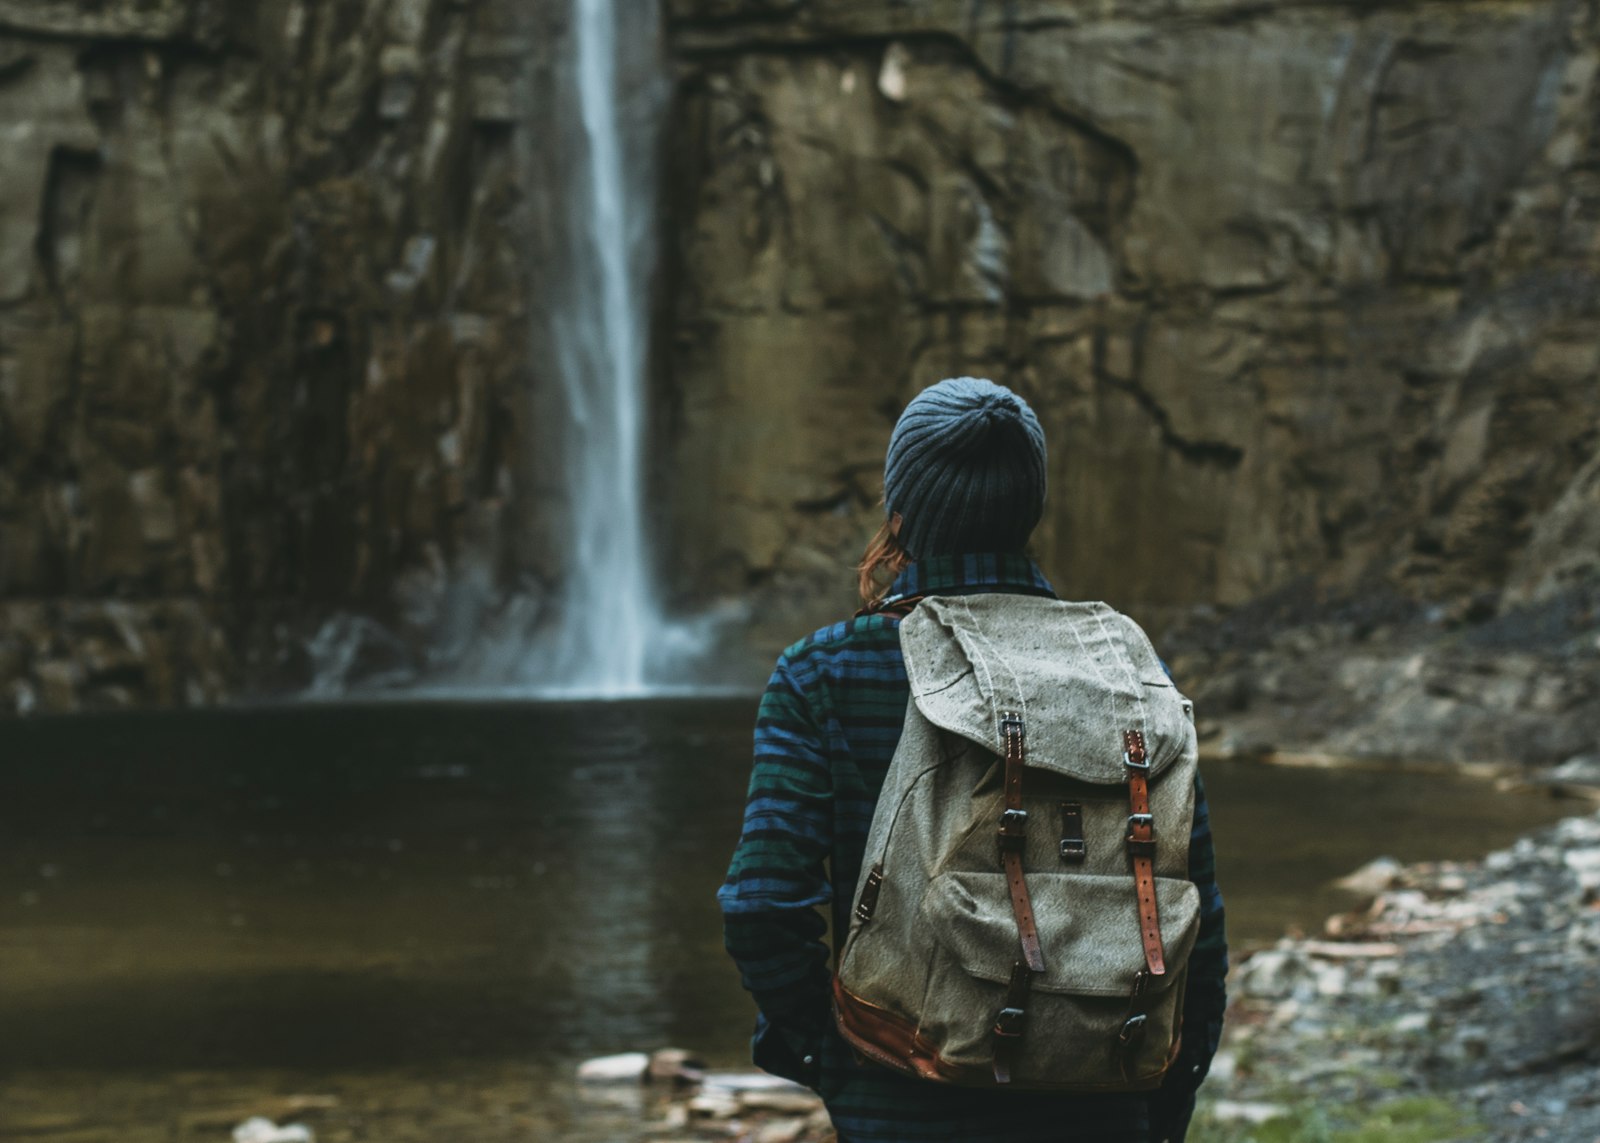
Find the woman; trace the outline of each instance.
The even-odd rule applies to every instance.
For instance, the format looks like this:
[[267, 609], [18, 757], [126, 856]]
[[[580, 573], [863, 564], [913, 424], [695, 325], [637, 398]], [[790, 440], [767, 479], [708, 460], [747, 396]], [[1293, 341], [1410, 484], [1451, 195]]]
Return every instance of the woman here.
[[814, 1087], [822, 1094], [842, 1141], [1114, 1141], [1181, 1140], [1221, 1032], [1227, 955], [1203, 790], [1198, 789], [1189, 860], [1190, 876], [1200, 890], [1202, 918], [1184, 1005], [1184, 1048], [1160, 1091], [1150, 1094], [1023, 1093], [956, 1087], [912, 1079], [857, 1059], [835, 1032], [830, 1009], [831, 970], [821, 906], [832, 905], [832, 932], [843, 935], [878, 794], [900, 736], [909, 693], [898, 635], [898, 622], [919, 597], [993, 592], [1054, 596], [1050, 584], [1023, 551], [1042, 514], [1046, 482], [1046, 442], [1037, 418], [1021, 397], [988, 381], [960, 378], [939, 383], [914, 398], [894, 428], [885, 465], [886, 522], [861, 563], [860, 588], [868, 606], [854, 618], [822, 629], [782, 653], [761, 704], [755, 737], [755, 758], [743, 833], [721, 892], [725, 942], [760, 1010], [753, 1052], [757, 1065]]

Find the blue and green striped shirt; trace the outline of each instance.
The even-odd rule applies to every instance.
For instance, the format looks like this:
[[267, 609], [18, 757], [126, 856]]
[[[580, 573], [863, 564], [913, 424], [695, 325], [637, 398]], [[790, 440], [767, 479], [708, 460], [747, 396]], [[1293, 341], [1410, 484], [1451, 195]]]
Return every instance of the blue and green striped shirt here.
[[[742, 835], [720, 894], [726, 944], [760, 1010], [754, 1052], [758, 1065], [813, 1085], [822, 1093], [843, 1143], [871, 1141], [942, 1141], [967, 1143], [1086, 1140], [1115, 1143], [1182, 1138], [1197, 1087], [1220, 1040], [1227, 966], [1223, 905], [1216, 879], [1204, 788], [1199, 789], [1190, 849], [1190, 876], [1200, 890], [1202, 919], [1185, 998], [1185, 1051], [1161, 1092], [1149, 1096], [1018, 1093], [958, 1088], [918, 1081], [857, 1061], [832, 1027], [827, 921], [818, 907], [830, 905], [833, 932], [843, 934], [878, 794], [901, 734], [909, 692], [894, 615], [872, 614], [828, 626], [783, 651], [763, 697], [755, 733], [753, 769]], [[888, 602], [907, 597], [999, 591], [1054, 596], [1051, 586], [1032, 562], [1021, 555], [967, 555], [927, 559], [911, 566], [893, 583]]]

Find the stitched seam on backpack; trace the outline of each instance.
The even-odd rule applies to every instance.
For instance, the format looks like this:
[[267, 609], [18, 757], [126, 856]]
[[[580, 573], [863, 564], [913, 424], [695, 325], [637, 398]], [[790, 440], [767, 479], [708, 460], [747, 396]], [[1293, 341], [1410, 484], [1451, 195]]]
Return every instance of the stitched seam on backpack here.
[[[987, 686], [991, 708], [991, 716], [998, 718], [998, 698], [995, 692], [992, 674], [981, 649], [974, 645], [969, 649], [976, 657], [976, 665], [982, 669]], [[970, 605], [964, 598], [960, 601], [967, 612], [969, 619], [972, 619]], [[964, 650], [968, 649], [965, 644], [961, 644]]]
[[[1022, 693], [1022, 681], [1011, 668], [1011, 664], [989, 638], [989, 634], [978, 622], [978, 616], [973, 615], [973, 606], [967, 596], [962, 596], [962, 607], [966, 609], [966, 622], [973, 624], [973, 633], [983, 640], [1011, 678], [1011, 691], [1016, 697], [1023, 723], [1027, 723], [1027, 696]], [[999, 695], [995, 695], [994, 676], [989, 676], [989, 708], [994, 717], [1000, 717], [998, 706]], [[974, 647], [980, 661], [985, 655]], [[990, 674], [986, 663], [983, 674]]]
[[1138, 708], [1138, 725], [1132, 729], [1142, 730], [1149, 726], [1148, 713], [1140, 680], [1134, 670], [1131, 654], [1114, 639], [1101, 614], [1100, 608], [1094, 610], [1095, 619], [1107, 641], [1114, 651], [1119, 653], [1124, 674], [1133, 685], [1132, 689]]

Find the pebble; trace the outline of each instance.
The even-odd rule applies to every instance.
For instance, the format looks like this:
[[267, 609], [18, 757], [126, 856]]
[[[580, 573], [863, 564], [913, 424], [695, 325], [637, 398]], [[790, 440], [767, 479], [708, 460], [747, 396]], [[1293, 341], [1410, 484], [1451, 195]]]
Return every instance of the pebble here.
[[738, 1115], [741, 1109], [741, 1101], [736, 1097], [727, 1093], [709, 1091], [693, 1096], [687, 1105], [691, 1116], [714, 1119], [729, 1119]]
[[669, 1048], [658, 1050], [650, 1054], [647, 1075], [651, 1081], [685, 1083], [697, 1082], [704, 1074], [704, 1064], [684, 1049]]
[[1210, 1105], [1210, 1113], [1213, 1119], [1222, 1123], [1242, 1123], [1254, 1126], [1258, 1126], [1288, 1114], [1288, 1109], [1282, 1105], [1262, 1102], [1250, 1102], [1226, 1100], [1215, 1100]]
[[651, 1062], [650, 1056], [642, 1052], [632, 1052], [587, 1060], [578, 1067], [578, 1079], [585, 1083], [614, 1083], [641, 1082], [647, 1075]]
[[314, 1143], [314, 1136], [310, 1128], [300, 1124], [279, 1126], [269, 1119], [262, 1117], [253, 1117], [234, 1127], [232, 1134], [234, 1143]]
[[768, 1123], [757, 1129], [753, 1137], [753, 1143], [796, 1143], [807, 1129], [805, 1120], [782, 1120]]
[[1375, 859], [1354, 872], [1333, 882], [1336, 887], [1363, 896], [1371, 896], [1393, 887], [1403, 870], [1403, 866], [1394, 858], [1383, 856]]
[[821, 1099], [810, 1091], [758, 1091], [745, 1092], [739, 1099], [741, 1107], [748, 1111], [767, 1111], [785, 1115], [806, 1116], [821, 1105]]

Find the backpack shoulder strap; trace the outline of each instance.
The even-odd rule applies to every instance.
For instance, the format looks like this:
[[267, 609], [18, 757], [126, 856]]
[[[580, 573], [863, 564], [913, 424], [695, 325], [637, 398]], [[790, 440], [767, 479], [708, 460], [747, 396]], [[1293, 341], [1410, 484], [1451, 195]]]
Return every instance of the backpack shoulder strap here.
[[902, 621], [925, 598], [919, 595], [899, 598], [892, 601], [881, 601], [858, 610], [855, 614], [855, 619], [875, 615], [881, 615]]

